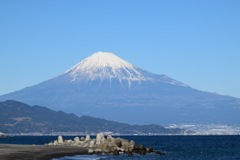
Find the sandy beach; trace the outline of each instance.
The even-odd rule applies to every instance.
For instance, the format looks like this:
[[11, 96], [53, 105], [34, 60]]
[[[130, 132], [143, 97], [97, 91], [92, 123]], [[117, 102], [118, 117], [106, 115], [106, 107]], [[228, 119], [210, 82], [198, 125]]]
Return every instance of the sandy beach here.
[[3, 160], [15, 160], [13, 159], [20, 160], [49, 160], [53, 158], [57, 158], [67, 156], [79, 155], [86, 154], [88, 153], [86, 148], [77, 147], [69, 146], [57, 146], [37, 145], [24, 145], [0, 144], [0, 159]]

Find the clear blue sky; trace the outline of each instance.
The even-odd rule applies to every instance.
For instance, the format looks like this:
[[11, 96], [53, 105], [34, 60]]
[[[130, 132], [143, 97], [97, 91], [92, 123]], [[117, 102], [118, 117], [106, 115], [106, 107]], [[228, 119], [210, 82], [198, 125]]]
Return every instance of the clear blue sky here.
[[97, 51], [106, 51], [115, 53], [120, 57], [142, 68], [157, 74], [165, 74], [190, 86], [202, 90], [227, 95], [231, 95], [240, 98], [240, 0], [133, 0], [35, 0], [0, 0], [0, 95], [30, 86], [59, 75], [86, 57]]

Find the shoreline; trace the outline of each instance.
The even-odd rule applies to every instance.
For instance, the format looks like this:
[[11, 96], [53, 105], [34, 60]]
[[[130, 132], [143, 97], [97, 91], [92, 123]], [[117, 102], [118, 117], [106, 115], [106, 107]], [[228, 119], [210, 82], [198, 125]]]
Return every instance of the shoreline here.
[[58, 158], [68, 156], [81, 155], [88, 154], [88, 150], [87, 149], [82, 147], [66, 146], [57, 146], [37, 145], [30, 145], [12, 144], [0, 144], [0, 159], [9, 160], [15, 159], [22, 160], [50, 160], [54, 158]]
[[90, 135], [86, 135], [86, 137], [76, 137], [72, 140], [73, 139], [64, 140], [62, 136], [58, 136], [57, 140], [52, 141], [47, 144], [41, 145], [34, 145], [12, 144], [0, 144], [0, 159], [9, 160], [15, 159], [20, 160], [50, 160], [54, 158], [58, 158], [68, 156], [80, 155], [97, 154], [109, 154], [118, 155], [123, 152], [129, 156], [133, 156], [134, 152], [135, 153], [142, 155], [149, 153], [153, 153], [161, 155], [165, 155], [165, 153], [160, 151], [156, 151], [151, 147], [144, 147], [144, 145], [135, 145], [135, 141], [119, 138], [114, 138], [110, 135], [106, 136], [101, 132], [97, 134], [95, 139], [91, 139]]

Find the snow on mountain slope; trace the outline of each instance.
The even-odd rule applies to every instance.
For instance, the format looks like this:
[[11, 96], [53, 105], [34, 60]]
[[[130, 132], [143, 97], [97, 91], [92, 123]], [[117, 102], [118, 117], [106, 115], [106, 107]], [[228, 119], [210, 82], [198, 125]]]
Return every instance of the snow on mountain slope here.
[[149, 72], [143, 70], [138, 67], [137, 67], [118, 57], [112, 53], [108, 52], [97, 52], [85, 59], [68, 70], [64, 73], [66, 77], [67, 76], [71, 77], [71, 81], [74, 82], [87, 82], [96, 80], [100, 80], [100, 82], [101, 82], [108, 79], [111, 84], [112, 79], [117, 79], [119, 83], [123, 85], [122, 81], [127, 81], [128, 87], [131, 88], [131, 84], [133, 83], [137, 83], [139, 84], [143, 81], [159, 81], [159, 80], [165, 83], [167, 83], [175, 85], [187, 86], [175, 80], [171, 79], [166, 76], [162, 76], [160, 77], [153, 74]]
[[137, 67], [135, 67], [131, 64], [109, 52], [97, 52], [92, 55], [71, 68], [71, 69], [64, 73], [72, 77], [72, 81], [80, 81], [85, 80], [92, 81], [98, 79], [102, 81], [108, 79], [110, 80], [115, 78], [119, 80], [120, 84], [122, 80], [127, 80], [128, 82], [129, 88], [131, 85], [131, 81], [136, 81], [140, 83], [142, 81], [151, 80], [151, 78], [145, 77], [142, 73], [138, 71]]

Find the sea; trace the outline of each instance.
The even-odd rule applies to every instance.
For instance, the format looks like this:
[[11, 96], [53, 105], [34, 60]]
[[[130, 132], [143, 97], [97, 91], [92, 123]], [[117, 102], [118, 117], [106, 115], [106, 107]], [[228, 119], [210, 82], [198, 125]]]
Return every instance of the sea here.
[[[230, 135], [232, 136], [116, 136], [126, 139], [130, 140], [134, 140], [137, 144], [141, 144], [147, 147], [152, 147], [156, 150], [160, 150], [166, 154], [165, 156], [161, 156], [156, 154], [148, 154], [143, 156], [141, 155], [135, 154], [131, 157], [129, 157], [125, 154], [121, 154], [116, 156], [112, 155], [80, 155], [69, 157], [55, 158], [51, 160], [120, 160], [124, 159], [129, 160], [187, 160], [240, 160], [240, 135], [236, 136]], [[15, 144], [33, 144], [38, 145], [45, 144], [58, 138], [55, 136], [13, 136], [6, 138], [0, 138], [0, 143]], [[65, 136], [64, 139], [73, 139], [75, 136]]]

